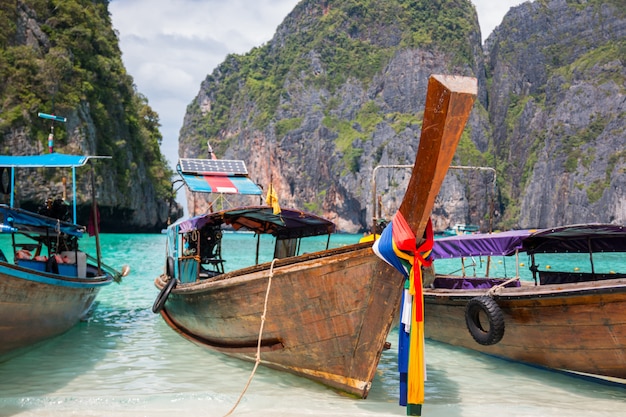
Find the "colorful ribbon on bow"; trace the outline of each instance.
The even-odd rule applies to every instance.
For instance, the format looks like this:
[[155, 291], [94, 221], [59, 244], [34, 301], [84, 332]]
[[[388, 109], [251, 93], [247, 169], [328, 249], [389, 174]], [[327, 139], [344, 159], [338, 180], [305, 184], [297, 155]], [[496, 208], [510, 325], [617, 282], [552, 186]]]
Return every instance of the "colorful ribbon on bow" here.
[[397, 212], [390, 225], [384, 229], [379, 240], [375, 242], [373, 249], [377, 255], [403, 274], [407, 280], [403, 297], [399, 335], [398, 361], [400, 377], [400, 405], [407, 406], [407, 415], [421, 415], [421, 408], [424, 401], [424, 383], [426, 379], [426, 369], [424, 357], [424, 311], [422, 271], [421, 266], [430, 266], [432, 262], [428, 257], [432, 250], [434, 238], [431, 219], [429, 219], [426, 229], [424, 242], [418, 247], [415, 235], [401, 213]]

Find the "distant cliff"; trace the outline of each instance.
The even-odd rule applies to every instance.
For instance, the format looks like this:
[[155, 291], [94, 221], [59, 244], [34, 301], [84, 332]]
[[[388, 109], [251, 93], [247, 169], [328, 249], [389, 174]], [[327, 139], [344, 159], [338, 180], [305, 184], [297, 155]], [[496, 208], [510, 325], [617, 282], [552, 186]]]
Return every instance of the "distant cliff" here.
[[[307, 0], [299, 3], [279, 27], [272, 41], [242, 56], [231, 55], [203, 82], [199, 94], [189, 106], [181, 132], [179, 155], [189, 157], [205, 154], [207, 138], [220, 158], [244, 158], [253, 178], [265, 186], [272, 181], [278, 192], [282, 206], [302, 208], [335, 220], [341, 230], [355, 232], [368, 226], [372, 215], [372, 171], [379, 164], [411, 163], [416, 153], [428, 75], [432, 73], [485, 74], [476, 12], [469, 1], [332, 1]], [[384, 215], [390, 214], [404, 192], [409, 175], [406, 170], [384, 172], [378, 188], [383, 198]], [[474, 113], [475, 127], [464, 138], [465, 147], [474, 148], [471, 136], [483, 137], [481, 130], [487, 124], [484, 98]], [[189, 199], [189, 209], [205, 210], [197, 196]]]
[[[0, 2], [0, 153], [12, 155], [47, 153], [47, 140], [51, 122], [37, 117], [38, 112], [53, 113], [67, 118], [67, 123], [54, 124], [55, 152], [76, 154], [108, 155], [113, 157], [95, 164], [95, 182], [101, 216], [101, 229], [106, 232], [157, 232], [166, 225], [170, 212], [172, 170], [168, 166], [159, 149], [161, 141], [158, 115], [148, 106], [147, 99], [134, 90], [133, 81], [124, 69], [116, 35], [113, 30], [108, 11], [108, 1], [67, 0], [56, 2], [18, 0]], [[62, 176], [69, 176], [69, 172], [43, 172], [29, 170], [19, 172], [17, 194], [22, 207], [35, 209], [49, 197], [61, 196], [62, 191]], [[78, 170], [79, 222], [86, 224], [91, 203], [91, 173], [88, 167]], [[171, 214], [180, 216], [180, 208], [174, 205]]]
[[599, 222], [626, 223], [626, 150], [626, 5], [623, 0], [603, 1], [550, 0], [523, 4], [511, 10], [486, 42], [487, 66], [490, 82], [488, 91], [490, 123], [493, 129], [493, 151], [501, 180], [500, 186], [503, 226], [546, 227], [570, 223]]
[[[483, 228], [537, 227], [590, 221], [626, 223], [625, 153], [626, 19], [623, 1], [574, 1], [558, 0], [527, 2], [511, 10], [483, 47], [474, 6], [467, 0], [434, 1], [304, 0], [287, 16], [270, 42], [243, 55], [231, 55], [205, 79], [195, 100], [189, 105], [180, 137], [179, 153], [187, 158], [205, 154], [208, 139], [220, 157], [246, 159], [251, 176], [265, 186], [272, 179], [283, 205], [303, 208], [334, 219], [342, 230], [354, 232], [368, 227], [372, 214], [372, 171], [379, 164], [411, 164], [417, 146], [427, 77], [434, 72], [477, 76], [480, 94], [454, 160], [456, 164], [496, 168], [496, 190], [492, 171], [452, 170], [445, 182], [433, 213], [435, 228], [441, 230], [456, 222], [478, 224]], [[393, 215], [405, 188], [408, 171], [383, 169], [376, 180], [383, 216]], [[189, 209], [206, 209], [200, 199], [189, 199]]]

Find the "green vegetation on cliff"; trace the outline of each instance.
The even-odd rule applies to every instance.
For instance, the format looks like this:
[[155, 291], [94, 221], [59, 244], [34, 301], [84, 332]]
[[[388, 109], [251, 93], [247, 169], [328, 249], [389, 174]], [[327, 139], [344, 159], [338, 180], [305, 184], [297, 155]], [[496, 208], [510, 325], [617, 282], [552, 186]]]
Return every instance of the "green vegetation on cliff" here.
[[[255, 103], [256, 113], [242, 116], [245, 125], [262, 131], [274, 119], [282, 97], [285, 93], [285, 82], [289, 76], [304, 84], [333, 93], [351, 78], [367, 86], [376, 74], [381, 74], [397, 50], [409, 48], [431, 49], [450, 54], [451, 61], [472, 66], [471, 34], [476, 31], [476, 12], [468, 0], [343, 0], [339, 1], [302, 1], [278, 30], [284, 34], [279, 43], [272, 42], [257, 48], [244, 55], [231, 55], [206, 79], [213, 99], [211, 111], [202, 118], [198, 133], [200, 138], [216, 138], [227, 129], [234, 118], [242, 114], [241, 103]], [[276, 133], [278, 137], [285, 133], [285, 124], [278, 124]], [[341, 138], [338, 148], [344, 149], [348, 138]], [[211, 141], [222, 151], [228, 144]], [[205, 139], [198, 139], [202, 148], [206, 148]], [[355, 154], [348, 157], [351, 162]]]
[[[113, 30], [108, 10], [108, 1], [66, 0], [0, 0], [0, 144], [3, 153], [11, 152], [4, 143], [5, 137], [13, 129], [26, 129], [27, 136], [41, 143], [44, 148], [50, 125], [36, 116], [41, 112], [79, 118], [76, 122], [82, 129], [94, 131], [95, 153], [112, 156], [117, 185], [122, 193], [128, 189], [132, 175], [137, 175], [133, 165], [139, 160], [146, 166], [147, 174], [154, 187], [157, 198], [164, 199], [171, 197], [170, 180], [172, 173], [160, 151], [161, 137], [158, 115], [149, 107], [147, 99], [134, 90], [133, 81], [124, 69], [116, 35]], [[60, 125], [55, 130], [55, 146], [60, 153], [69, 146], [69, 135], [64, 126]]]

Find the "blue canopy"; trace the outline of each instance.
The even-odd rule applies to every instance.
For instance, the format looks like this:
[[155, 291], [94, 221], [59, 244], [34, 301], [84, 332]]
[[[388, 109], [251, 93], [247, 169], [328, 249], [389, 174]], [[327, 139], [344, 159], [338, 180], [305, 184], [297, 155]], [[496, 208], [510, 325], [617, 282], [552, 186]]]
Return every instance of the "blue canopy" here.
[[190, 191], [196, 192], [234, 194], [253, 195], [262, 195], [261, 189], [253, 181], [246, 177], [231, 176], [213, 175], [209, 174], [203, 175], [198, 175], [179, 173]]
[[262, 192], [259, 186], [249, 179], [247, 170], [244, 161], [238, 160], [204, 159], [200, 159], [180, 158], [177, 167], [177, 171], [191, 192], [216, 193], [252, 195], [261, 195]]
[[40, 168], [41, 167], [64, 167], [73, 168], [85, 165], [89, 159], [100, 158], [112, 158], [108, 156], [70, 155], [56, 153], [49, 153], [49, 154], [17, 156], [9, 155], [0, 155], [0, 167]]
[[12, 227], [21, 232], [29, 232], [44, 235], [48, 234], [51, 230], [56, 232], [59, 231], [68, 235], [82, 237], [85, 230], [83, 226], [65, 222], [28, 211], [9, 207], [0, 203], [0, 220], [3, 225]]
[[[49, 154], [31, 155], [0, 155], [0, 172], [3, 172], [6, 168], [10, 168], [10, 189], [14, 189], [15, 176], [14, 169], [17, 168], [72, 168], [73, 206], [73, 220], [75, 224], [77, 218], [76, 207], [76, 168], [84, 165], [91, 159], [110, 159], [111, 156], [70, 155], [56, 153], [47, 153]], [[15, 207], [14, 201], [15, 195], [11, 192], [11, 201], [10, 206]]]

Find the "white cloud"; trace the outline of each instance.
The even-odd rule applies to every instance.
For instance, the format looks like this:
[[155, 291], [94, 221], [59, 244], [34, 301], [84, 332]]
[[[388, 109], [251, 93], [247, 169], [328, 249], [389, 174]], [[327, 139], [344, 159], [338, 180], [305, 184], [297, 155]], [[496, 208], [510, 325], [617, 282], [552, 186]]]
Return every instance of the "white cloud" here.
[[116, 0], [108, 4], [114, 28], [118, 31], [123, 60], [128, 72], [133, 78], [138, 90], [147, 97], [152, 107], [159, 115], [162, 124], [163, 152], [172, 165], [176, 162], [178, 150], [178, 135], [187, 106], [198, 93], [202, 80], [231, 53], [241, 54], [270, 40], [279, 24], [298, 2], [294, 0]]
[[501, 23], [502, 19], [509, 9], [525, 2], [522, 0], [472, 0], [472, 2], [475, 6], [477, 13], [481, 29], [481, 33], [483, 41], [488, 37], [495, 28], [497, 26]]

